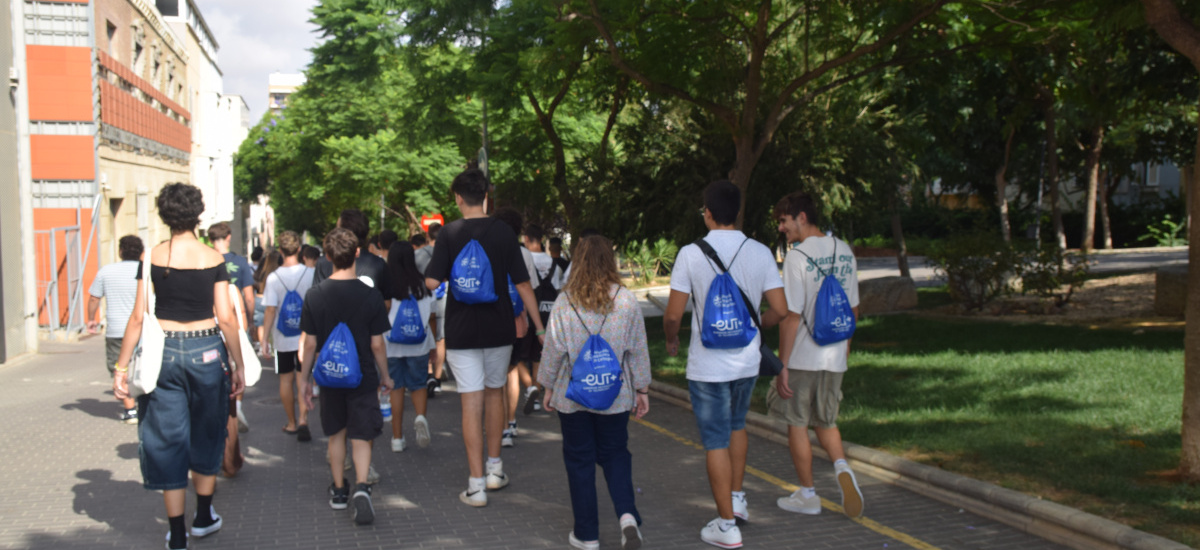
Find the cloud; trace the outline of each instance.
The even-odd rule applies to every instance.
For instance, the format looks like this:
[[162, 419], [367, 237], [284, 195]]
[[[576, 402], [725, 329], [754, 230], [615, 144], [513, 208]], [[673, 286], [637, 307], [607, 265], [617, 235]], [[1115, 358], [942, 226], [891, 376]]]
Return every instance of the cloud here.
[[256, 122], [266, 110], [268, 77], [271, 72], [297, 73], [303, 70], [311, 60], [310, 48], [316, 44], [315, 27], [307, 21], [317, 0], [201, 0], [198, 7], [219, 45], [218, 64], [224, 75], [224, 93], [242, 95], [251, 109], [252, 123]]

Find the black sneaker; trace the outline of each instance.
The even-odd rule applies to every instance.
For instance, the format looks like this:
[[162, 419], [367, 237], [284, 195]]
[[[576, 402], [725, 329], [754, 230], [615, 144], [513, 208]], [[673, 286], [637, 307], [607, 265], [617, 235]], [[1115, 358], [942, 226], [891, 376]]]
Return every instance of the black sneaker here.
[[299, 442], [309, 442], [312, 438], [310, 430], [308, 425], [299, 425], [297, 428], [296, 437]]
[[136, 408], [134, 409], [126, 409], [120, 417], [120, 421], [126, 424], [137, 425], [139, 421]]
[[343, 510], [348, 507], [349, 497], [349, 489], [348, 485], [338, 488], [337, 488], [335, 484], [331, 484], [329, 491], [331, 497], [329, 502], [332, 509], [339, 510]]
[[541, 393], [535, 385], [531, 390], [527, 392], [523, 410], [524, 415], [528, 416], [534, 412], [537, 405], [541, 398]]
[[361, 483], [356, 485], [353, 496], [354, 510], [354, 520], [357, 525], [367, 525], [373, 523], [374, 517], [374, 512], [371, 500], [371, 486]]
[[440, 382], [436, 378], [430, 377], [427, 381], [426, 385], [427, 393], [427, 397], [431, 398], [436, 396], [437, 392], [435, 388], [440, 388]]

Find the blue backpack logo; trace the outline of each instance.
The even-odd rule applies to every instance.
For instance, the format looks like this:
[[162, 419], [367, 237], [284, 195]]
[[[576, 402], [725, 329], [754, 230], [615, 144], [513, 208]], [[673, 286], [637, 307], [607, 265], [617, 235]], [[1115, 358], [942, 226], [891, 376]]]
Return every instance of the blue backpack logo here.
[[[720, 265], [718, 257], [718, 265], [713, 266], [717, 274], [710, 285], [705, 299], [701, 321], [701, 342], [707, 349], [738, 349], [747, 347], [752, 343], [758, 331], [742, 296], [742, 292], [724, 265]], [[741, 245], [730, 264], [731, 266], [741, 249]], [[716, 257], [715, 250], [710, 256]], [[748, 239], [741, 244], [744, 246]]]
[[307, 272], [307, 267], [290, 290], [284, 287], [287, 292], [279, 307], [279, 315], [276, 326], [281, 335], [289, 338], [301, 335], [300, 325], [303, 303], [303, 299], [298, 292], [297, 289]]
[[387, 340], [393, 343], [407, 345], [422, 344], [426, 338], [425, 323], [421, 318], [419, 306], [417, 300], [411, 295], [401, 301], [390, 331], [387, 336]]
[[621, 378], [622, 370], [618, 357], [610, 345], [600, 334], [604, 325], [603, 321], [597, 333], [591, 333], [574, 305], [570, 304], [589, 335], [573, 364], [571, 378], [566, 391], [567, 398], [591, 410], [603, 411], [611, 407], [620, 393], [623, 383]]
[[496, 293], [491, 263], [486, 253], [477, 240], [473, 239], [460, 251], [451, 268], [449, 288], [458, 302], [469, 304], [494, 303], [498, 298]]
[[357, 388], [363, 379], [357, 351], [353, 336], [346, 324], [343, 322], [336, 325], [322, 347], [315, 362], [313, 373], [315, 382], [321, 387], [334, 388]]
[[[804, 255], [820, 275], [825, 275], [814, 302], [814, 320], [810, 328], [810, 333], [814, 341], [820, 346], [824, 346], [850, 339], [856, 328], [856, 320], [847, 295], [835, 276], [833, 267], [836, 262], [836, 252], [837, 240], [834, 239], [834, 251], [829, 272], [822, 270], [813, 259], [796, 247], [797, 251]], [[808, 320], [801, 316], [806, 324]]]
[[523, 301], [518, 292], [510, 276], [507, 277], [508, 287], [508, 291], [511, 302], [512, 301], [514, 313], [514, 317], [518, 317], [525, 311], [525, 307]]

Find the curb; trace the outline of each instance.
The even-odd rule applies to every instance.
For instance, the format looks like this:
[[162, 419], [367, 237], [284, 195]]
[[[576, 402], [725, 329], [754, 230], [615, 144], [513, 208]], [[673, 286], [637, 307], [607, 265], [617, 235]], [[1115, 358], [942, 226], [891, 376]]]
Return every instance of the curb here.
[[[885, 482], [1005, 524], [1027, 533], [1079, 550], [1088, 550], [1100, 548], [1142, 550], [1185, 550], [1192, 547], [1085, 512], [991, 484], [918, 463], [870, 448], [843, 441], [845, 453], [853, 468]], [[747, 416], [747, 431], [777, 443], [787, 445], [787, 424], [782, 420], [751, 411]], [[655, 397], [690, 410], [690, 398], [687, 390], [656, 381], [649, 386]], [[815, 454], [828, 458], [814, 435], [809, 433]]]

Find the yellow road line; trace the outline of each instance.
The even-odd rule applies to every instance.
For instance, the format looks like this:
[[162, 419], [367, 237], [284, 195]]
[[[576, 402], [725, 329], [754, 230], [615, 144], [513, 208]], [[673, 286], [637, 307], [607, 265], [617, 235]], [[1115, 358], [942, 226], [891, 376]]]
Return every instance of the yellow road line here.
[[[919, 550], [940, 550], [939, 548], [910, 535], [891, 528], [865, 517], [849, 518], [854, 522], [882, 535], [889, 537]], [[703, 446], [698, 443], [651, 422], [631, 417], [633, 421], [693, 449], [703, 450]], [[797, 491], [799, 487], [773, 475], [748, 465], [745, 472], [789, 492]], [[822, 507], [836, 513], [843, 513], [843, 508], [838, 504], [822, 498]]]

